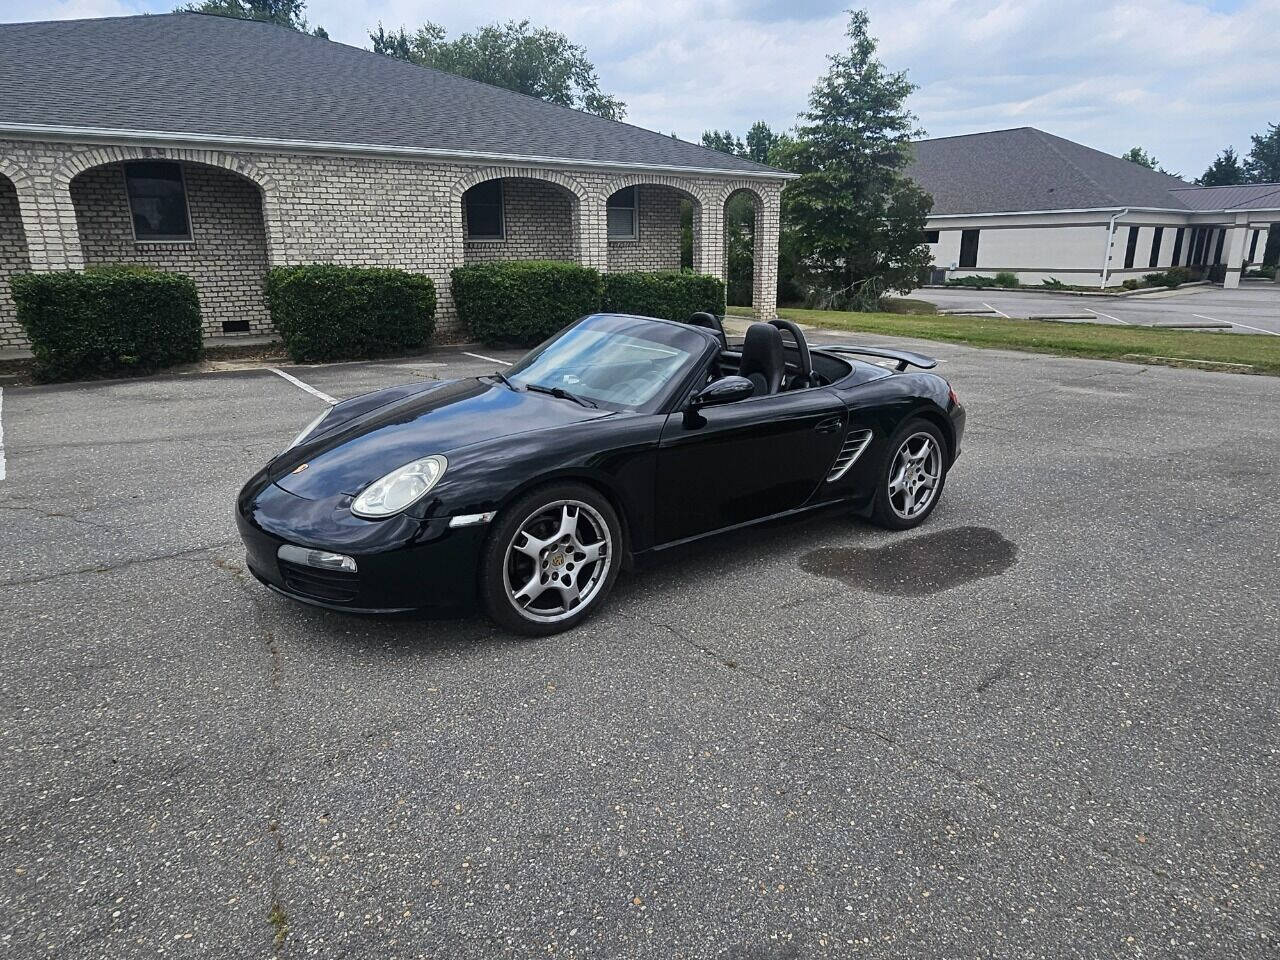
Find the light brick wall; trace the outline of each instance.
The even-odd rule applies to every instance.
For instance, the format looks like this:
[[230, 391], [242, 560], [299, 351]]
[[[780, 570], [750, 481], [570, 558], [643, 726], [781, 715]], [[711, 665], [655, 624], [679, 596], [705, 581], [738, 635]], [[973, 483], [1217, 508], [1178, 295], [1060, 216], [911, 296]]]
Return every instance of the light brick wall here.
[[637, 187], [638, 236], [636, 240], [608, 240], [608, 268], [610, 272], [676, 270], [680, 269], [680, 204], [685, 195], [670, 187], [644, 184]]
[[467, 264], [492, 261], [531, 260], [539, 259], [573, 261], [577, 253], [575, 197], [567, 191], [549, 182], [520, 178], [503, 179], [504, 240], [465, 240], [464, 258]]
[[268, 334], [273, 332], [265, 301], [266, 243], [260, 194], [253, 184], [226, 170], [184, 162], [183, 169], [193, 238], [191, 242], [134, 242], [122, 164], [99, 166], [78, 175], [70, 185], [85, 266], [125, 263], [186, 274], [196, 282], [206, 339], [223, 336], [223, 321], [248, 320], [251, 334]]
[[20, 214], [17, 192], [13, 183], [0, 175], [0, 349], [25, 347], [27, 342], [18, 325], [9, 279], [12, 274], [29, 270], [29, 262], [26, 241]]
[[[555, 183], [576, 197], [577, 216], [572, 236], [573, 258], [601, 270], [611, 268], [604, 213], [606, 197], [628, 185], [655, 185], [685, 190], [700, 201], [694, 227], [700, 241], [695, 252], [695, 269], [723, 277], [723, 203], [731, 190], [744, 186], [758, 191], [764, 207], [758, 249], [776, 259], [779, 181], [644, 173], [620, 174], [615, 171], [361, 157], [117, 145], [100, 146], [34, 141], [0, 141], [0, 171], [16, 183], [33, 270], [80, 268], [86, 262], [71, 200], [70, 181], [91, 168], [137, 158], [167, 158], [231, 170], [261, 187], [267, 262], [272, 265], [323, 263], [395, 267], [430, 276], [438, 293], [437, 336], [443, 339], [464, 338], [452, 300], [449, 272], [467, 260], [460, 197], [470, 185], [495, 177], [531, 179]], [[776, 264], [767, 261], [757, 267], [756, 311], [766, 317], [774, 316]], [[672, 224], [671, 262], [678, 263], [678, 224]], [[193, 209], [194, 227], [198, 233], [202, 223]]]

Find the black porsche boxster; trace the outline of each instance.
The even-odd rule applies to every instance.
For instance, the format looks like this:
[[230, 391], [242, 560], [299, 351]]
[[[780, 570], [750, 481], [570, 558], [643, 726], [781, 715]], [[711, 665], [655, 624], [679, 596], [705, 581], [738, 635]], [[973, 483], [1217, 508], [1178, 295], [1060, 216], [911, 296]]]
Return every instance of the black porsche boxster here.
[[622, 314], [586, 316], [534, 349], [510, 369], [481, 377], [407, 384], [349, 399], [329, 408], [247, 483], [238, 497], [237, 518], [251, 572], [266, 585], [297, 600], [348, 611], [379, 612], [481, 605], [498, 624], [513, 631], [543, 635], [572, 627], [602, 604], [621, 568], [672, 547], [727, 530], [823, 506], [841, 503], [892, 529], [914, 528], [934, 510], [960, 446], [966, 413], [946, 380], [930, 371], [936, 361], [904, 351], [862, 346], [810, 346], [794, 323], [752, 323], [740, 347], [731, 348], [716, 317], [697, 313], [687, 324]]

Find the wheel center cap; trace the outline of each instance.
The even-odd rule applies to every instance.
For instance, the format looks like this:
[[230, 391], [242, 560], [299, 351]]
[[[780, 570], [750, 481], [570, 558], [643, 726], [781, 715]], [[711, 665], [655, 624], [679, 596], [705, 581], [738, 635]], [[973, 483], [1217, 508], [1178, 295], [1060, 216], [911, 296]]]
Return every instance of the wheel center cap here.
[[563, 553], [556, 553], [551, 556], [550, 561], [551, 566], [556, 567], [560, 567], [564, 565], [565, 561], [565, 557]]

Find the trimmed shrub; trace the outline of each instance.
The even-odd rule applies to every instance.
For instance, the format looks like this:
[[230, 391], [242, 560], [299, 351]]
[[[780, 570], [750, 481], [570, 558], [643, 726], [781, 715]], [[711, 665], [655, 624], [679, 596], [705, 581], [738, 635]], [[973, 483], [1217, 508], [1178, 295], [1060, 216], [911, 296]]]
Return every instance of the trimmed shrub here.
[[94, 267], [83, 272], [23, 273], [10, 277], [18, 320], [31, 344], [38, 379], [46, 381], [149, 372], [170, 365], [198, 360], [203, 352], [199, 301], [195, 284], [188, 276], [133, 267]]
[[1143, 279], [1148, 285], [1157, 286], [1175, 287], [1181, 284], [1191, 282], [1197, 278], [1196, 273], [1186, 267], [1174, 266], [1163, 272], [1157, 272], [1144, 275]]
[[1016, 274], [1010, 271], [1000, 271], [995, 276], [994, 281], [997, 286], [1011, 288], [1019, 286], [1019, 280]]
[[604, 278], [603, 311], [647, 316], [677, 321], [686, 321], [694, 312], [710, 312], [722, 317], [726, 309], [726, 291], [724, 282], [710, 275], [673, 272], [608, 273]]
[[395, 269], [348, 267], [333, 265], [310, 265], [274, 268], [268, 272], [266, 290], [271, 317], [293, 361], [318, 362], [371, 357], [423, 347], [434, 333], [436, 300], [434, 284], [428, 277]]
[[994, 278], [985, 276], [967, 276], [963, 277], [948, 277], [946, 281], [946, 286], [981, 287], [990, 287], [995, 286], [995, 282]]
[[600, 309], [602, 282], [598, 271], [572, 263], [559, 261], [503, 261], [460, 267], [452, 271], [452, 290], [460, 319], [468, 326], [473, 337], [485, 342], [509, 343], [532, 347], [569, 324]]
[[1141, 279], [1135, 278], [1128, 278], [1123, 280], [1121, 285], [1124, 290], [1135, 290], [1148, 285], [1146, 282], [1146, 278]]

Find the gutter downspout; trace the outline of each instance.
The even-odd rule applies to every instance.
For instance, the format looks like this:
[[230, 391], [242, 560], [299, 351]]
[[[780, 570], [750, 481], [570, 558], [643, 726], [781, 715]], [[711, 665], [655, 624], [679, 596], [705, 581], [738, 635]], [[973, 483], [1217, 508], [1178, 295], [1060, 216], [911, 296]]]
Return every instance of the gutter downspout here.
[[1129, 208], [1123, 208], [1117, 212], [1110, 218], [1105, 245], [1101, 276], [1102, 280], [1100, 289], [1105, 290], [1109, 276], [1109, 264], [1116, 223], [1118, 219], [1129, 212]]

